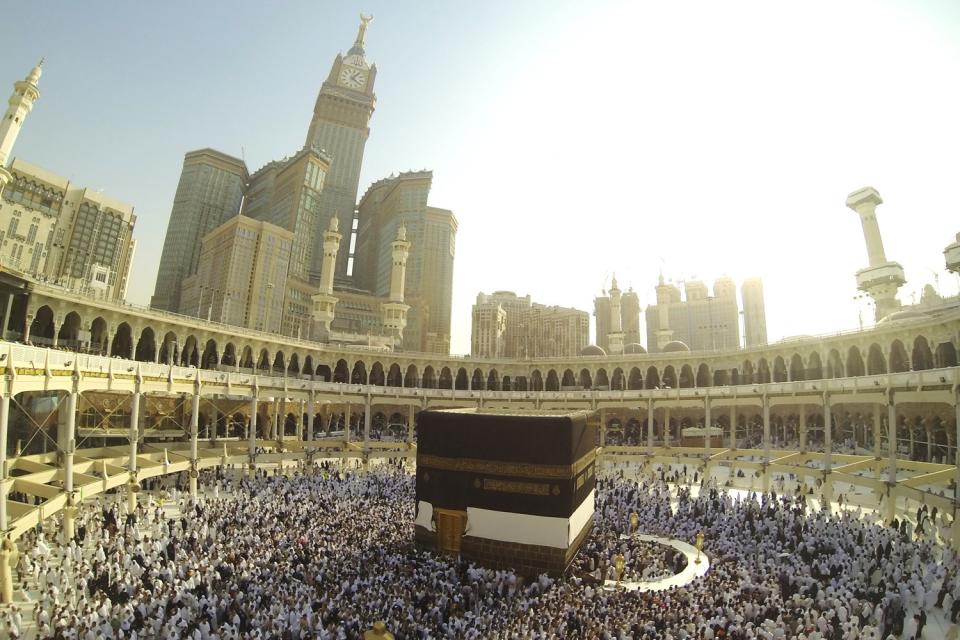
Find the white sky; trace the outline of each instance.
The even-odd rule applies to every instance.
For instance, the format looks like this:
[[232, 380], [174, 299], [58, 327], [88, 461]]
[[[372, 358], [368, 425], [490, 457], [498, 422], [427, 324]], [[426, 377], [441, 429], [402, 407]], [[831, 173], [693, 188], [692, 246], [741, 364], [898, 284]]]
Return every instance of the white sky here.
[[[960, 214], [952, 198], [960, 167], [960, 1], [664, 2], [559, 2], [419, 3], [406, 6], [375, 0], [362, 6], [376, 16], [368, 34], [367, 57], [378, 65], [377, 100], [360, 188], [397, 170], [432, 168], [435, 178], [430, 204], [452, 209], [460, 222], [454, 279], [453, 352], [469, 351], [470, 307], [479, 291], [509, 289], [540, 302], [592, 310], [592, 301], [615, 271], [622, 289], [632, 285], [648, 305], [661, 264], [668, 278], [763, 277], [770, 339], [857, 327], [854, 272], [867, 264], [859, 220], [844, 204], [847, 193], [871, 184], [887, 202], [877, 210], [888, 258], [904, 265], [909, 283], [900, 292], [905, 303], [938, 273], [943, 293], [956, 293], [959, 279], [943, 271], [943, 249], [960, 229]], [[316, 93], [336, 53], [350, 47], [357, 26], [357, 4], [291, 0], [266, 13], [259, 2], [192, 4], [179, 1], [159, 8], [130, 5], [18, 7], [0, 29], [11, 55], [0, 60], [0, 87], [22, 77], [40, 55], [48, 55], [39, 100], [13, 154], [135, 205], [139, 246], [129, 299], [148, 303], [184, 152], [208, 145], [246, 158], [251, 171], [301, 146]], [[45, 29], [24, 28], [41, 20]]]

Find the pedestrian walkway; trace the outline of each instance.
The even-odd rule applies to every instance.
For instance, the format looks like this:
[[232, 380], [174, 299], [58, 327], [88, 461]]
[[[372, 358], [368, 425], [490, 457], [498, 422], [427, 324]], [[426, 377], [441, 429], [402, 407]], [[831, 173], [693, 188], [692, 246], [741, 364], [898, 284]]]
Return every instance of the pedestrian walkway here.
[[[661, 591], [686, 585], [698, 578], [706, 574], [709, 568], [709, 559], [706, 554], [699, 554], [699, 562], [697, 549], [689, 544], [678, 540], [643, 534], [635, 534], [631, 535], [623, 534], [620, 539], [627, 540], [634, 538], [644, 541], [657, 543], [665, 546], [669, 546], [684, 554], [687, 559], [687, 566], [680, 573], [658, 580], [649, 581], [619, 582], [619, 590], [646, 592], [651, 591]], [[606, 580], [603, 587], [608, 590], [616, 590], [618, 586], [616, 580]]]

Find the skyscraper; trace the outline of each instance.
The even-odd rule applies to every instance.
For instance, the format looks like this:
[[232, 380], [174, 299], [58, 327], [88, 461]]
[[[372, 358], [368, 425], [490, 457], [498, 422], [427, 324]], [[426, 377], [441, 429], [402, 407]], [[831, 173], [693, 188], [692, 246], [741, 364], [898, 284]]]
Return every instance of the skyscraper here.
[[740, 344], [738, 309], [735, 286], [730, 278], [722, 277], [715, 280], [712, 297], [704, 281], [694, 280], [685, 282], [685, 300], [681, 301], [680, 288], [670, 283], [664, 283], [661, 275], [657, 290], [657, 304], [648, 306], [646, 312], [648, 349], [651, 353], [660, 351], [669, 341], [681, 341], [693, 351], [703, 351], [738, 348]]
[[762, 281], [758, 278], [751, 278], [744, 281], [741, 288], [744, 321], [745, 347], [760, 346], [767, 344], [767, 334], [765, 318], [765, 310]]
[[176, 312], [180, 310], [182, 284], [184, 279], [196, 273], [199, 260], [202, 239], [211, 231], [239, 212], [248, 175], [247, 167], [243, 161], [212, 149], [200, 149], [186, 154], [169, 221], [160, 261], [154, 295], [151, 300], [151, 307]]
[[569, 357], [578, 355], [589, 341], [589, 313], [580, 310], [532, 303], [529, 295], [521, 297], [510, 291], [497, 291], [490, 295], [480, 293], [472, 310], [472, 355], [476, 357], [492, 358]]
[[452, 280], [457, 220], [451, 211], [428, 206], [427, 202], [433, 174], [427, 171], [405, 173], [378, 181], [368, 188], [361, 200], [358, 209], [359, 224], [356, 245], [357, 260], [354, 264], [354, 281], [357, 286], [370, 291], [374, 296], [385, 296], [389, 294], [393, 261], [392, 246], [400, 226], [405, 226], [407, 238], [412, 244], [406, 268], [405, 293], [411, 300], [403, 343], [405, 349], [438, 353], [449, 353], [452, 295]]
[[[620, 308], [621, 330], [623, 334], [623, 345], [641, 344], [640, 325], [640, 306], [638, 294], [631, 288], [621, 295]], [[610, 353], [609, 335], [611, 328], [611, 298], [605, 291], [602, 296], [597, 296], [594, 300], [595, 334], [593, 343], [606, 351]]]
[[[345, 56], [337, 54], [327, 79], [320, 89], [307, 135], [305, 148], [317, 147], [324, 150], [332, 160], [326, 183], [320, 195], [318, 229], [327, 229], [331, 217], [336, 216], [343, 233], [336, 268], [336, 276], [346, 276], [355, 208], [357, 200], [360, 172], [365, 145], [369, 134], [369, 122], [375, 108], [376, 98], [373, 92], [377, 66], [368, 64], [365, 58], [365, 37], [370, 18], [361, 15], [361, 22], [355, 42]], [[322, 234], [316, 234], [311, 279], [318, 282], [322, 266]]]

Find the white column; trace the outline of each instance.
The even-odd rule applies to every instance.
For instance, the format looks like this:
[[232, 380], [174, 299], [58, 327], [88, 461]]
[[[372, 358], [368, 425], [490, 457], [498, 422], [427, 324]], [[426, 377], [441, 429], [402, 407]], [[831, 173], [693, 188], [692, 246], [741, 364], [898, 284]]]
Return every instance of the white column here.
[[771, 451], [770, 409], [769, 402], [769, 398], [765, 393], [762, 398], [763, 437], [764, 456], [765, 462], [762, 477], [762, 484], [764, 493], [768, 493], [770, 488], [770, 470], [769, 466], [772, 458]]
[[345, 409], [344, 420], [345, 425], [344, 429], [345, 433], [345, 441], [348, 445], [350, 441], [350, 423], [351, 417], [350, 404], [348, 401], [345, 405]]
[[599, 443], [600, 447], [604, 447], [606, 438], [606, 414], [605, 409], [600, 409], [600, 420]]
[[711, 424], [711, 409], [709, 396], [704, 399], [705, 411], [705, 417], [704, 421], [706, 430], [705, 445], [707, 459], [711, 456], [712, 443], [710, 430]]
[[409, 405], [408, 410], [408, 427], [406, 440], [408, 444], [412, 444], [413, 440], [413, 436], [415, 425], [415, 421], [416, 409], [415, 405]]
[[664, 407], [664, 424], [662, 429], [664, 441], [664, 447], [670, 447], [670, 410], [669, 406]]
[[822, 493], [822, 502], [829, 513], [832, 509], [832, 497], [833, 497], [831, 476], [832, 472], [832, 420], [830, 398], [828, 393], [823, 393], [823, 399], [824, 421], [824, 440], [825, 446], [824, 469]]
[[5, 389], [0, 397], [0, 534], [2, 538], [0, 542], [0, 602], [7, 604], [13, 601], [13, 585], [10, 558], [14, 546], [8, 535], [9, 524], [7, 510], [8, 481], [7, 466], [7, 450], [9, 411], [9, 396]]
[[[281, 432], [280, 429], [280, 414], [281, 408], [280, 399], [274, 398], [273, 406], [274, 410], [271, 438], [273, 440], [279, 440]], [[285, 415], [284, 417], [284, 425], [285, 423]]]
[[[315, 399], [315, 391], [311, 388], [307, 408], [307, 427], [306, 441], [310, 444], [314, 438], [314, 425], [316, 408]], [[308, 445], [308, 451], [311, 450]]]
[[9, 324], [13, 301], [13, 294], [7, 294], [7, 298], [2, 327], [0, 327], [0, 340], [6, 340], [6, 331], [8, 330]]
[[129, 437], [130, 442], [129, 465], [130, 479], [128, 489], [128, 512], [132, 513], [136, 509], [137, 501], [137, 491], [139, 487], [134, 487], [138, 485], [137, 478], [137, 454], [139, 434], [139, 420], [140, 398], [139, 383], [137, 383], [136, 391], [131, 395], [131, 407]]
[[736, 408], [736, 404], [732, 404], [730, 408], [730, 449], [735, 450], [736, 448], [737, 413]]
[[800, 448], [801, 453], [805, 453], [807, 450], [807, 427], [806, 420], [805, 405], [801, 403], [799, 410], [799, 421], [798, 428], [799, 432]]
[[888, 482], [892, 485], [896, 483], [897, 479], [897, 442], [896, 438], [897, 434], [897, 419], [894, 393], [890, 391], [887, 403], [888, 415]]
[[369, 442], [372, 419], [372, 398], [368, 395], [365, 401], [364, 410], [364, 423], [363, 440], [365, 444]]
[[297, 418], [297, 440], [301, 442], [304, 440], [304, 433], [305, 429], [304, 424], [306, 401], [301, 399], [299, 403], [299, 414]]
[[63, 520], [63, 541], [66, 545], [74, 536], [74, 519], [76, 509], [72, 493], [74, 489], [74, 479], [73, 474], [75, 443], [76, 416], [78, 395], [75, 389], [66, 398], [67, 419], [64, 424], [66, 428], [62, 440], [64, 459], [64, 472], [63, 485], [64, 491], [67, 496], [67, 504], [64, 509]]
[[652, 450], [654, 446], [654, 438], [653, 434], [654, 422], [654, 406], [653, 397], [648, 398], [647, 415], [647, 441], [648, 449]]
[[197, 479], [198, 471], [197, 467], [198, 457], [198, 442], [199, 420], [200, 398], [199, 390], [196, 390], [192, 397], [191, 417], [190, 428], [190, 451], [191, 467], [189, 475], [189, 489], [191, 497], [196, 498], [197, 492]]
[[258, 407], [257, 390], [258, 389], [254, 388], [253, 395], [250, 399], [250, 417], [248, 433], [248, 454], [250, 459], [249, 464], [251, 471], [255, 468], [257, 439], [256, 437], [257, 423], [257, 411]]

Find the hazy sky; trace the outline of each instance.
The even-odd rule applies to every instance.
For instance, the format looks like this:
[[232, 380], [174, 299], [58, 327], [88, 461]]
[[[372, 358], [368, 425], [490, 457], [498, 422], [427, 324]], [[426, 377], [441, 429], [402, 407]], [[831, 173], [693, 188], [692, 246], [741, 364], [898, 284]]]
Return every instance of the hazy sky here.
[[6, 6], [0, 28], [0, 93], [46, 55], [40, 96], [12, 154], [135, 205], [138, 244], [129, 299], [146, 304], [152, 292], [167, 222], [185, 151], [210, 146], [245, 158], [251, 170], [296, 151], [303, 142], [317, 92], [337, 52], [351, 47], [361, 9], [375, 16], [367, 35], [367, 58], [378, 66], [377, 97], [360, 188], [397, 170], [434, 169], [431, 205], [453, 209], [459, 221], [454, 283], [453, 352], [469, 352], [470, 307], [479, 291], [512, 290], [540, 302], [588, 309], [614, 271], [622, 288], [635, 287], [644, 307], [652, 302], [658, 270], [671, 278], [763, 277], [770, 339], [853, 328], [858, 324], [854, 271], [868, 264], [859, 219], [843, 205], [847, 194], [869, 184], [887, 201], [877, 210], [888, 258], [903, 264], [908, 278], [901, 301], [938, 276], [943, 294], [957, 292], [958, 278], [943, 271], [943, 249], [960, 229], [960, 207], [954, 199], [960, 168], [960, 3], [955, 0], [752, 2], [487, 1], [475, 2], [166, 1], [161, 3], [105, 2], [30, 2]]

